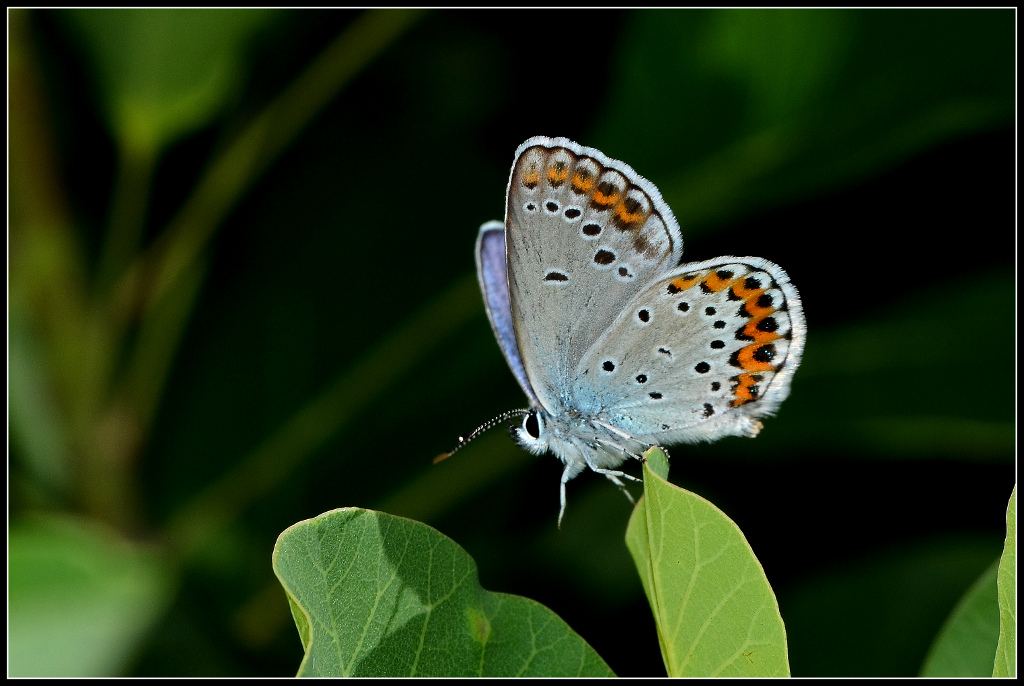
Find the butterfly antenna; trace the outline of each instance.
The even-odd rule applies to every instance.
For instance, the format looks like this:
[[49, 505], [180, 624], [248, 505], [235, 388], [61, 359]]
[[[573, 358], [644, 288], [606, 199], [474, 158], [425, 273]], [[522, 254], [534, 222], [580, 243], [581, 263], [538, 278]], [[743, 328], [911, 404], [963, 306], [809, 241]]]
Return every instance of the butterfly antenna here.
[[433, 463], [436, 464], [450, 457], [455, 453], [481, 434], [514, 416], [523, 416], [530, 413], [530, 409], [519, 409], [507, 411], [483, 424], [477, 428], [467, 436], [459, 436], [457, 445], [450, 451], [441, 454], [434, 458]]

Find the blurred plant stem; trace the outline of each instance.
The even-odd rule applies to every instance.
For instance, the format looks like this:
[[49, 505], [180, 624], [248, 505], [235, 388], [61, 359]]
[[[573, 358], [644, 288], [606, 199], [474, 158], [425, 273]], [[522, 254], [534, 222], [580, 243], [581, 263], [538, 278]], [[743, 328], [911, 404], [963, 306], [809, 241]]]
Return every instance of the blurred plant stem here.
[[203, 251], [215, 230], [260, 175], [355, 75], [392, 43], [422, 15], [420, 11], [368, 10], [347, 27], [304, 72], [225, 147], [212, 163], [185, 204], [146, 252], [139, 256], [119, 281], [113, 299], [120, 318], [140, 317], [136, 344], [129, 354], [127, 371], [117, 395], [130, 398], [139, 410], [140, 426], [147, 433], [169, 369], [205, 275]]
[[142, 240], [147, 206], [151, 188], [152, 177], [158, 157], [159, 151], [154, 145], [134, 145], [123, 139], [119, 147], [117, 175], [113, 191], [109, 221], [97, 273], [95, 292], [101, 296], [105, 296], [116, 279], [127, 267], [138, 251]]
[[[370, 10], [357, 17], [291, 84], [231, 140], [212, 161], [191, 196], [145, 252], [139, 254], [153, 174], [161, 149], [121, 143], [116, 181], [110, 206], [109, 222], [90, 296], [87, 288], [88, 272], [65, 199], [39, 67], [32, 50], [28, 11], [12, 10], [9, 14], [10, 161], [11, 177], [11, 307], [23, 311], [25, 324], [45, 349], [45, 378], [54, 389], [67, 435], [76, 501], [85, 512], [127, 531], [140, 524], [134, 466], [145, 445], [170, 370], [209, 266], [204, 248], [225, 218], [261, 175], [340, 90], [421, 16], [422, 11]], [[329, 433], [348, 417], [317, 416]], [[263, 496], [273, 483], [265, 481], [252, 497]]]
[[129, 329], [129, 322], [115, 316], [110, 303], [110, 291], [114, 282], [138, 252], [143, 238], [146, 214], [153, 176], [159, 152], [154, 139], [145, 145], [132, 144], [132, 140], [122, 137], [119, 142], [118, 164], [111, 200], [108, 223], [90, 299], [89, 326], [81, 343], [84, 350], [83, 380], [78, 401], [83, 408], [96, 408], [101, 414], [89, 413], [82, 417], [83, 425], [76, 430], [83, 435], [92, 434], [94, 439], [86, 444], [83, 462], [88, 510], [124, 528], [138, 521], [139, 504], [136, 500], [134, 467], [144, 437], [137, 405], [111, 398], [112, 385], [117, 383], [119, 358]]
[[[399, 379], [480, 311], [478, 284], [474, 275], [467, 274], [452, 284], [382, 340], [373, 345], [361, 359], [340, 373], [321, 394], [306, 404], [250, 454], [189, 503], [181, 508], [167, 526], [167, 537], [186, 558], [196, 552], [225, 526], [236, 519], [244, 508], [255, 502], [284, 479], [340, 429], [351, 423], [359, 413], [387, 391]], [[378, 444], [355, 446], [358, 451], [379, 450]]]
[[[9, 13], [9, 107], [10, 223], [10, 306], [13, 314], [8, 324], [25, 327], [24, 335], [32, 347], [42, 347], [43, 368], [36, 377], [51, 387], [56, 404], [65, 410], [53, 428], [65, 434], [61, 442], [81, 452], [81, 435], [72, 429], [81, 423], [81, 408], [76, 404], [82, 380], [82, 344], [87, 326], [86, 273], [82, 248], [77, 239], [60, 176], [49, 111], [30, 33], [28, 10], [12, 9]], [[72, 499], [81, 494], [80, 464], [69, 458], [67, 484], [75, 487]], [[30, 463], [38, 459], [29, 453], [24, 458]], [[37, 420], [28, 416], [23, 421], [30, 423]]]

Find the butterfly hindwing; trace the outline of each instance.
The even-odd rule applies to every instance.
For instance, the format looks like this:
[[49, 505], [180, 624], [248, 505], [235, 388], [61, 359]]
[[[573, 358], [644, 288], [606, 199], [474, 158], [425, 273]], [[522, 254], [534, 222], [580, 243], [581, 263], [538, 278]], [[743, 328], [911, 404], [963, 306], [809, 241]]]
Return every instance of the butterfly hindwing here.
[[574, 394], [581, 408], [646, 443], [663, 445], [713, 439], [727, 435], [755, 435], [761, 426], [757, 419], [773, 412], [788, 394], [791, 377], [801, 358], [806, 331], [799, 297], [783, 269], [761, 258], [722, 257], [699, 263], [686, 264], [659, 278], [633, 298], [582, 359], [575, 374]]

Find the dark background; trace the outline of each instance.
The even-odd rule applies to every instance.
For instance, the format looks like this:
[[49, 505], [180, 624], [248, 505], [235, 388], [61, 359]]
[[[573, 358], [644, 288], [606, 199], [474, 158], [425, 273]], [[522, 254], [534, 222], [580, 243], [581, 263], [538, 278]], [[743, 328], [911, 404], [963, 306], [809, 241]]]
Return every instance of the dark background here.
[[[626, 162], [658, 186], [681, 222], [687, 262], [728, 254], [761, 256], [783, 265], [801, 294], [809, 328], [805, 358], [788, 399], [758, 438], [673, 448], [670, 480], [711, 500], [741, 526], [775, 590], [786, 623], [793, 676], [914, 676], [938, 628], [960, 596], [1001, 551], [1006, 503], [1015, 482], [1015, 26], [1013, 10], [707, 10], [699, 11], [436, 11], [421, 15], [346, 80], [276, 154], [268, 143], [251, 146], [265, 161], [212, 227], [197, 256], [195, 298], [176, 285], [166, 302], [181, 302], [180, 340], [164, 328], [166, 380], [148, 386], [154, 412], [116, 464], [124, 483], [119, 501], [88, 476], [104, 451], [81, 449], [100, 425], [67, 419], [67, 477], [46, 480], [31, 421], [12, 380], [10, 527], [42, 512], [104, 523], [127, 539], [161, 548], [176, 580], [168, 601], [118, 673], [141, 675], [292, 675], [303, 652], [269, 560], [277, 535], [291, 524], [341, 506], [368, 507], [424, 521], [452, 538], [476, 559], [484, 588], [531, 597], [558, 612], [622, 676], [664, 675], [653, 620], [623, 541], [630, 505], [606, 480], [588, 472], [569, 484], [566, 520], [557, 532], [559, 461], [526, 455], [499, 428], [435, 468], [430, 462], [460, 435], [524, 400], [494, 341], [475, 287], [472, 247], [480, 223], [501, 217], [513, 151], [530, 135], [566, 136]], [[115, 302], [98, 273], [129, 137], [110, 110], [135, 92], [124, 60], [143, 73], [155, 50], [104, 62], [102, 46], [140, 29], [130, 20], [47, 10], [19, 15], [14, 41], [30, 56], [13, 76], [36, 84], [41, 126], [53, 152], [53, 185], [61, 194], [88, 297]], [[143, 188], [138, 254], [151, 255], [218, 156], [338, 37], [366, 18], [350, 11], [276, 11], [223, 22], [235, 71], [216, 104], [159, 138]], [[33, 340], [59, 416], [78, 417], [74, 398], [63, 389], [50, 304], [30, 250], [36, 225], [15, 176], [40, 153], [39, 140], [21, 145], [19, 80], [11, 89], [11, 296], [12, 334]], [[129, 307], [109, 378], [127, 377], [147, 314]], [[308, 431], [277, 433], [331, 388], [340, 388]], [[181, 27], [130, 45], [197, 40]], [[195, 508], [196, 502], [228, 503], [220, 513]]]

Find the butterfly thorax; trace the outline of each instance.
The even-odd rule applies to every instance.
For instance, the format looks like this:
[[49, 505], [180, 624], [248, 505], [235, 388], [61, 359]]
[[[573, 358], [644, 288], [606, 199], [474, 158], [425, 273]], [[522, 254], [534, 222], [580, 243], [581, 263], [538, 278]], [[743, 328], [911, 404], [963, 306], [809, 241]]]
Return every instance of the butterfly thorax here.
[[632, 455], [636, 455], [648, 446], [616, 429], [596, 416], [571, 407], [563, 407], [555, 414], [542, 407], [536, 407], [524, 420], [522, 426], [514, 427], [513, 435], [522, 447], [535, 454], [552, 453], [568, 466], [572, 475], [577, 474], [589, 466], [607, 469], [617, 467]]

